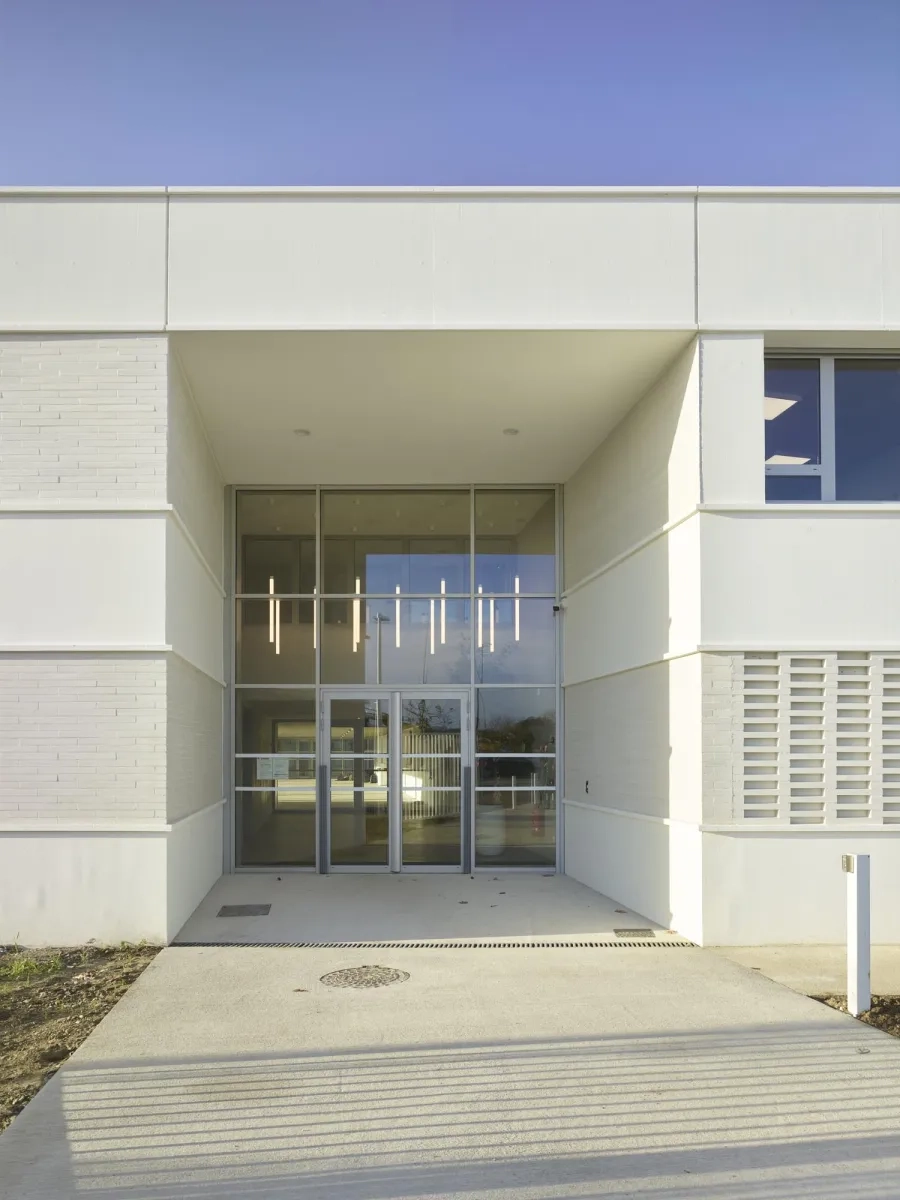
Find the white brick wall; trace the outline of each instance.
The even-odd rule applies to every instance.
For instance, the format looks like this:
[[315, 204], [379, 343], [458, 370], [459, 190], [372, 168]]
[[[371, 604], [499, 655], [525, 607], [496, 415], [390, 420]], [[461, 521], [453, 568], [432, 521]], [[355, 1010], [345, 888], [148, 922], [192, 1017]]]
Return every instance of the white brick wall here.
[[163, 336], [103, 337], [74, 335], [49, 338], [40, 336], [0, 337], [0, 500], [159, 500], [166, 500], [167, 342]]
[[0, 656], [0, 818], [4, 821], [36, 821], [163, 822], [166, 814], [166, 668], [163, 656], [133, 656], [126, 659], [110, 655], [29, 656], [16, 654]]

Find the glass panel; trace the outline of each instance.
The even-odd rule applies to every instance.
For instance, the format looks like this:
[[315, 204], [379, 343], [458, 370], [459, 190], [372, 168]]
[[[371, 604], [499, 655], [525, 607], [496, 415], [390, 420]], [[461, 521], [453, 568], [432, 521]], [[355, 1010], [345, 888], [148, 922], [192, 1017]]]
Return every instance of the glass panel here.
[[334, 755], [367, 755], [382, 758], [389, 753], [389, 715], [390, 709], [389, 696], [378, 699], [335, 699], [331, 701], [331, 715], [330, 748]]
[[840, 501], [900, 501], [900, 362], [838, 360], [835, 365], [836, 498]]
[[322, 677], [324, 682], [336, 684], [369, 683], [399, 684], [468, 683], [470, 678], [469, 601], [445, 599], [439, 596], [429, 600], [330, 600], [323, 603], [322, 644]]
[[315, 683], [315, 650], [314, 601], [293, 599], [237, 600], [236, 682], [240, 683], [293, 684]]
[[331, 865], [385, 866], [389, 864], [388, 816], [388, 788], [373, 785], [354, 787], [351, 782], [332, 778], [331, 786], [330, 827]]
[[315, 569], [315, 494], [291, 492], [239, 492], [236, 497], [237, 515], [237, 593], [269, 593], [271, 583], [276, 593], [312, 593], [316, 586]]
[[556, 797], [553, 791], [516, 793], [508, 791], [476, 792], [475, 831], [475, 862], [477, 866], [553, 866], [555, 862]]
[[515, 689], [478, 689], [476, 705], [476, 751], [491, 753], [555, 753], [555, 720], [556, 696], [554, 688], [519, 688]]
[[541, 788], [551, 788], [555, 786], [555, 758], [479, 758], [477, 762], [477, 787], [492, 786], [499, 789], [510, 789], [517, 790]]
[[[241, 689], [235, 691], [235, 752], [264, 755], [279, 754], [316, 754], [316, 711], [315, 694], [313, 690]], [[290, 760], [300, 773], [308, 769], [296, 760]]]
[[235, 763], [236, 787], [259, 788], [270, 788], [274, 786], [277, 791], [287, 789], [289, 785], [298, 786], [315, 786], [316, 770], [316, 760], [312, 758], [296, 758], [279, 755], [266, 755], [253, 758], [238, 758]]
[[819, 360], [772, 360], [765, 363], [765, 462], [770, 465], [794, 465], [815, 464], [820, 463]]
[[439, 790], [407, 785], [407, 778], [404, 774], [402, 793], [402, 860], [404, 866], [459, 866], [461, 862], [461, 793], [459, 789]]
[[280, 782], [277, 788], [261, 792], [236, 791], [236, 834], [237, 862], [239, 866], [293, 866], [314, 867], [316, 863], [316, 788], [304, 788], [292, 783], [283, 788]]
[[556, 593], [555, 544], [555, 497], [553, 491], [483, 491], [475, 494], [476, 572], [476, 588], [480, 587], [487, 593]]
[[403, 750], [405, 754], [459, 754], [461, 750], [461, 730], [462, 708], [461, 701], [454, 699], [422, 699], [404, 696], [402, 702]]
[[457, 788], [461, 786], [460, 765], [460, 756], [427, 757], [404, 756], [402, 766], [404, 788], [415, 789], [438, 787], [448, 787]]
[[787, 475], [774, 475], [768, 474], [766, 478], [766, 502], [778, 503], [821, 501], [821, 477], [812, 475], [791, 476]]
[[470, 503], [468, 492], [329, 492], [322, 495], [323, 591], [327, 593], [395, 593], [398, 587], [401, 593], [464, 593], [469, 591]]
[[550, 683], [556, 679], [556, 622], [553, 600], [524, 600], [478, 596], [475, 601], [476, 646], [475, 675], [476, 682], [495, 683]]

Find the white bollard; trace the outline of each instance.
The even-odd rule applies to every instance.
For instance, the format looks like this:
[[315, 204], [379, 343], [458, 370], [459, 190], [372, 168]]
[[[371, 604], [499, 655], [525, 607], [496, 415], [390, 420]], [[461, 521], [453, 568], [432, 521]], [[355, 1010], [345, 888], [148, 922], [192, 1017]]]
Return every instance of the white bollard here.
[[847, 1003], [850, 1014], [857, 1016], [869, 1010], [871, 1005], [870, 858], [869, 854], [842, 855], [842, 867], [847, 876]]

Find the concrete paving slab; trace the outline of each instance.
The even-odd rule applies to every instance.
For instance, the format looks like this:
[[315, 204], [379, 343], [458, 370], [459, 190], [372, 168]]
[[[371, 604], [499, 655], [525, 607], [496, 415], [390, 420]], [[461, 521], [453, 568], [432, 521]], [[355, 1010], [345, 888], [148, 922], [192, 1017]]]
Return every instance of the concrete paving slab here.
[[[769, 978], [806, 995], [847, 994], [846, 947], [830, 945], [820, 946], [789, 945], [765, 947], [737, 947], [713, 948], [716, 953], [751, 969], [758, 970]], [[871, 980], [873, 993], [877, 995], [900, 995], [900, 946], [892, 945], [872, 946]]]
[[[122, 1001], [0, 1139], [0, 1195], [18, 1200], [175, 1200], [395, 1200], [568, 1200], [575, 1197], [746, 1200], [885, 1198], [900, 1194], [900, 1042], [710, 952], [692, 948], [530, 949], [512, 946], [498, 950], [457, 948], [376, 950], [174, 947], [164, 950]], [[371, 990], [332, 989], [320, 981], [330, 970], [376, 963], [410, 973], [407, 981]]]
[[[180, 932], [176, 941], [206, 943], [417, 941], [422, 940], [573, 939], [612, 939], [616, 928], [651, 928], [662, 936], [666, 931], [655, 923], [565, 876], [496, 873], [469, 876], [457, 874], [335, 874], [321, 877], [313, 874], [246, 874], [225, 876], [216, 884]], [[217, 917], [219, 908], [239, 904], [272, 904], [267, 916]]]

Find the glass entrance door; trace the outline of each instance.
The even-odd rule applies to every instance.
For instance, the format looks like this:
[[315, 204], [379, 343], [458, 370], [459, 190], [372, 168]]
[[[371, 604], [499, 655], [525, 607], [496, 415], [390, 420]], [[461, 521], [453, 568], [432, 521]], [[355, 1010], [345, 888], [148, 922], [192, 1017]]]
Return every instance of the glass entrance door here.
[[468, 694], [410, 690], [375, 690], [357, 695], [325, 693], [323, 711], [328, 759], [321, 767], [325, 837], [321, 852], [323, 870], [425, 871], [430, 870], [459, 871], [470, 868], [471, 809], [469, 796]]

